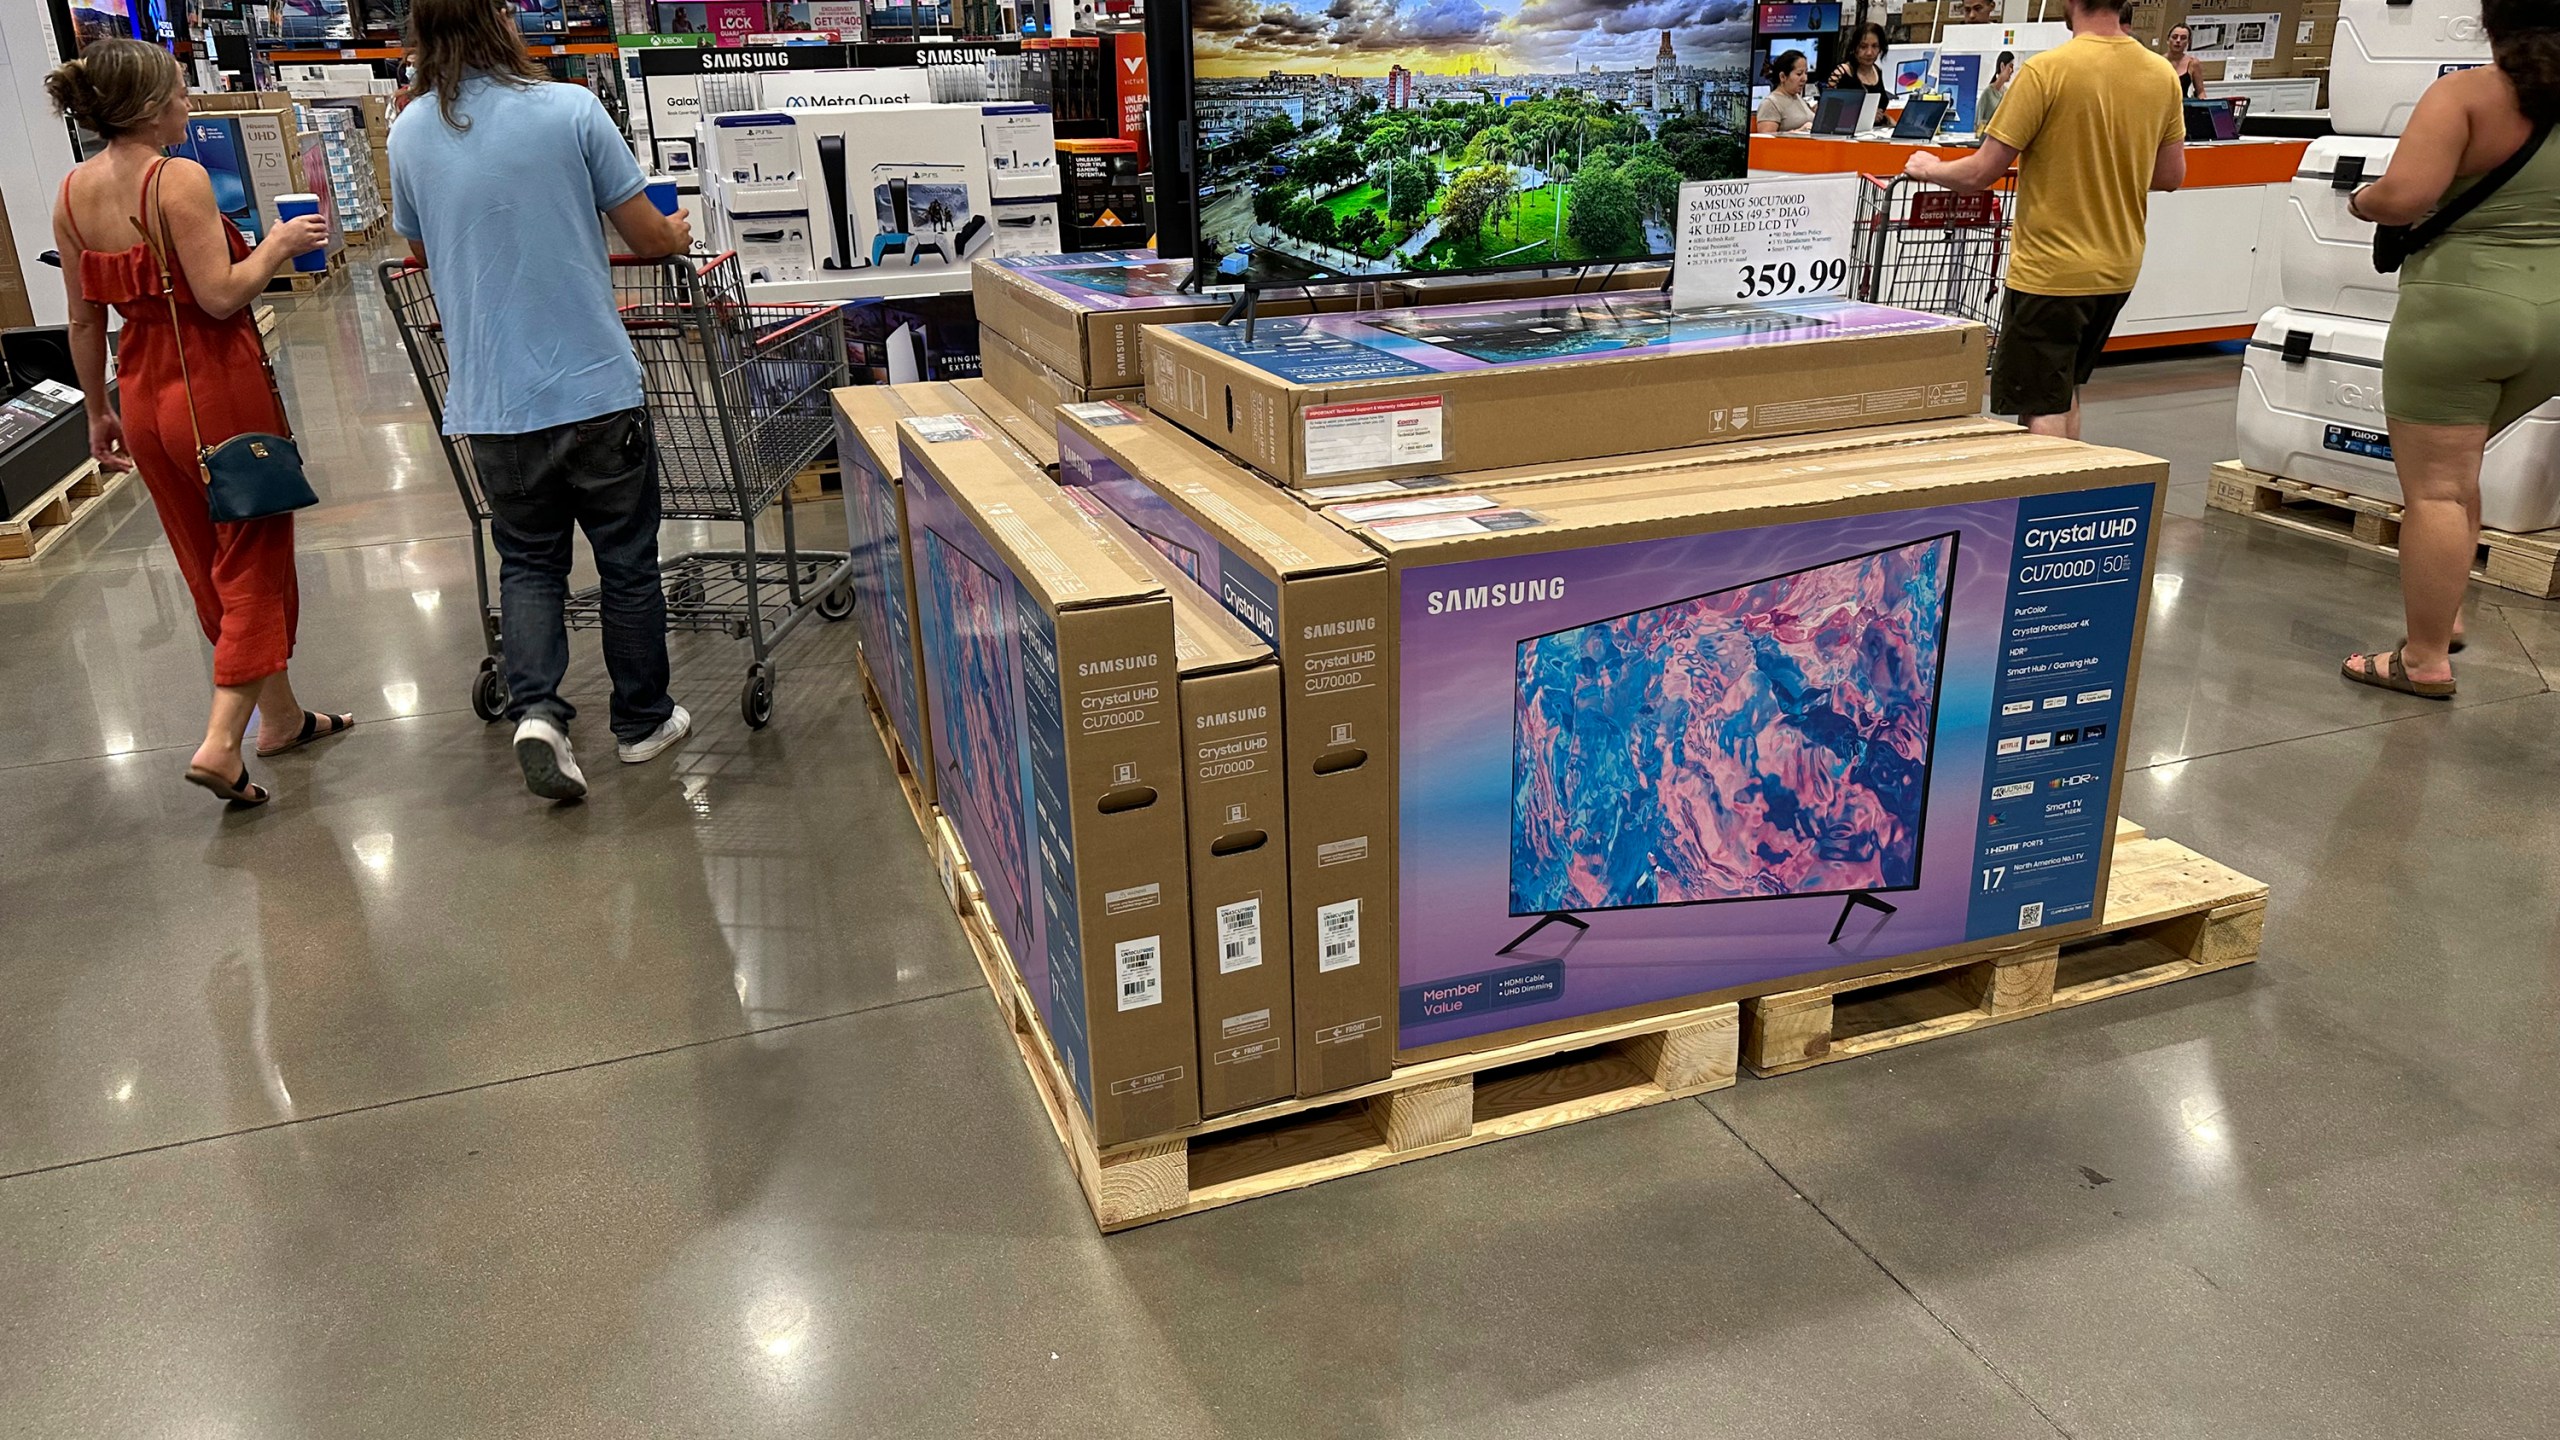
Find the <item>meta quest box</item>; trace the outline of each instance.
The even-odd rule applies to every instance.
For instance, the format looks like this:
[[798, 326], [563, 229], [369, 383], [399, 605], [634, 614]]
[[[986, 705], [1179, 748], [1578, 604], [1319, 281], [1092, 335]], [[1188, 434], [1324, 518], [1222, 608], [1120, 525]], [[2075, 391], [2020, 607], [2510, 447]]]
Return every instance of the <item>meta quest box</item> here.
[[1147, 406], [1280, 483], [1295, 488], [1491, 467], [1569, 461], [1711, 443], [1972, 415], [1980, 410], [1986, 335], [1970, 322], [1844, 300], [1817, 298], [1772, 305], [1675, 306], [1667, 295], [1619, 293], [1520, 299], [1272, 320], [1247, 326], [1188, 323], [1143, 329]]
[[1503, 489], [1436, 513], [1327, 511], [1388, 556], [1395, 608], [1396, 896], [1406, 923], [1397, 939], [1399, 1058], [1433, 1058], [1691, 1004], [1866, 973], [1934, 955], [2053, 940], [2093, 928], [2101, 910], [2166, 464], [2147, 457], [2028, 435], [1985, 435], [1843, 453], [1820, 464], [1719, 464], [1710, 476], [1675, 468]]

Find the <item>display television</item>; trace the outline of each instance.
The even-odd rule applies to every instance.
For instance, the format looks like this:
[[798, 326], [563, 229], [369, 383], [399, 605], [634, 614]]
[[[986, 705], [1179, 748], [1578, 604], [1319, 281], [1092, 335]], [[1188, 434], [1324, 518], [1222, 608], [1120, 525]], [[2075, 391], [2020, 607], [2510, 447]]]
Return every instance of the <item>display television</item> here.
[[1521, 640], [1516, 665], [1510, 904], [1513, 915], [1561, 918], [1580, 912], [1788, 897], [1890, 893], [1918, 886], [1929, 770], [1958, 536], [1952, 532]]
[[1620, 262], [1669, 254], [1679, 187], [1686, 180], [1740, 177], [1746, 166], [1753, 11], [1730, 0], [1405, 0], [1191, 0], [1188, 62], [1193, 103], [1196, 255], [1211, 263], [1249, 254], [1264, 271], [1366, 276]]
[[1008, 583], [927, 528], [923, 545], [935, 606], [949, 643], [933, 651], [932, 705], [949, 718], [937, 737], [948, 743], [940, 756], [942, 792], [959, 796], [992, 844], [993, 854], [972, 854], [973, 863], [996, 874], [1018, 922], [1028, 911], [1014, 684], [1007, 649]]

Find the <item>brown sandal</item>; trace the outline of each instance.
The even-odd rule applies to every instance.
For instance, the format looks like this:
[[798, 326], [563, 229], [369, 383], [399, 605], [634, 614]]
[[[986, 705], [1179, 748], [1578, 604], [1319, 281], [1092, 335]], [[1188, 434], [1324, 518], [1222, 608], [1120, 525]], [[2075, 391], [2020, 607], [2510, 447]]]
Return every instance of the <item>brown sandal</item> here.
[[[2341, 673], [2352, 682], [2430, 699], [2449, 700], [2456, 695], [2456, 683], [2452, 681], [2420, 681], [2409, 676], [2404, 657], [2405, 645], [2388, 653], [2376, 652], [2352, 656], [2341, 665]], [[2386, 659], [2390, 662], [2386, 668], [2375, 663]]]

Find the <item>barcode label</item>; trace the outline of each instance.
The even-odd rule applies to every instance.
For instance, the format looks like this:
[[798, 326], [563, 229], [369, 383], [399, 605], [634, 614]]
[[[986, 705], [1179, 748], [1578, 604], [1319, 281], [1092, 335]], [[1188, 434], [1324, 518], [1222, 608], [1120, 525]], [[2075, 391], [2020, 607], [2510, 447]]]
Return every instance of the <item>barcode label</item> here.
[[1150, 936], [1116, 943], [1115, 960], [1118, 985], [1118, 1011], [1125, 1012], [1157, 1005], [1162, 1000], [1161, 936]]
[[1360, 964], [1359, 930], [1360, 900], [1354, 898], [1319, 907], [1316, 916], [1320, 948], [1319, 969], [1322, 974]]
[[2022, 931], [2039, 927], [2044, 923], [2044, 904], [2039, 902], [2020, 905], [2017, 928]]
[[1262, 944], [1259, 920], [1259, 898], [1218, 906], [1216, 912], [1216, 931], [1219, 948], [1219, 970], [1222, 975], [1258, 967], [1262, 962]]

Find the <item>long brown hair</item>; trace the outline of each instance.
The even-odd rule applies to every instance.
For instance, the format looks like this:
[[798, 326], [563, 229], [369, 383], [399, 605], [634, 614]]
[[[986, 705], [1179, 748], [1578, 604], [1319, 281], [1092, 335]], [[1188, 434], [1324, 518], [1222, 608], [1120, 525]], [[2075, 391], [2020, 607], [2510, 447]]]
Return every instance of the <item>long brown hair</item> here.
[[170, 53], [141, 40], [117, 38], [91, 42], [78, 57], [61, 65], [45, 76], [45, 88], [56, 109], [108, 140], [148, 124], [183, 86], [183, 77]]
[[2514, 85], [2522, 112], [2536, 124], [2560, 123], [2560, 16], [2555, 16], [2547, 1], [2483, 0], [2483, 24], [2491, 40], [2494, 60]]
[[434, 93], [444, 122], [457, 130], [468, 130], [470, 121], [457, 108], [464, 79], [474, 70], [500, 82], [524, 87], [548, 77], [531, 57], [505, 0], [412, 0], [406, 43], [415, 68], [414, 94]]

